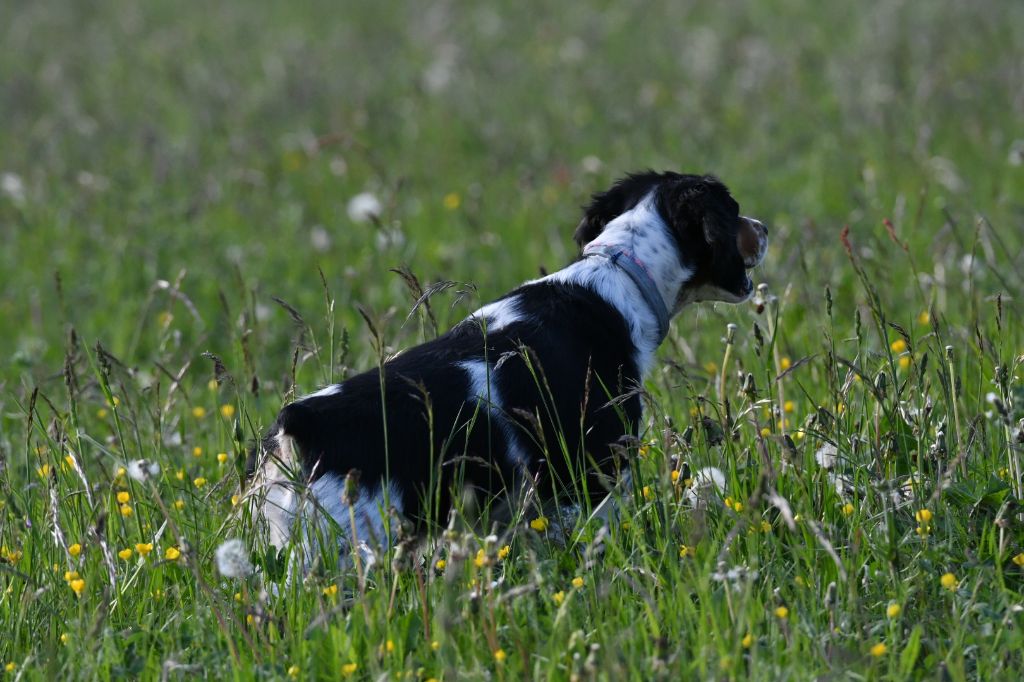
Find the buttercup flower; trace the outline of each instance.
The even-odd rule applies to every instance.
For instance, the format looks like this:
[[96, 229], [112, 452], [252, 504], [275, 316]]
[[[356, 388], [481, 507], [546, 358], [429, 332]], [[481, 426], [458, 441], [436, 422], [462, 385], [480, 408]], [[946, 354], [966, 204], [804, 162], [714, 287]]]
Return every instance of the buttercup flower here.
[[153, 550], [153, 543], [137, 543], [135, 546], [135, 550], [138, 554], [144, 558]]
[[498, 648], [494, 653], [494, 658], [497, 663], [501, 664], [506, 660], [507, 656], [503, 649]]
[[224, 404], [220, 406], [220, 413], [224, 419], [231, 419], [235, 413], [235, 409], [234, 405], [230, 404]]
[[181, 551], [176, 547], [171, 546], [166, 549], [164, 556], [165, 559], [169, 561], [175, 561], [181, 557]]
[[544, 532], [549, 526], [549, 520], [545, 517], [541, 516], [534, 519], [530, 521], [530, 527], [534, 530], [538, 532]]
[[788, 618], [789, 612], [788, 608], [785, 606], [778, 606], [774, 611], [775, 616], [780, 619], [784, 619]]
[[943, 588], [954, 592], [958, 584], [957, 578], [953, 573], [947, 572], [941, 576], [940, 583]]
[[874, 657], [880, 657], [886, 654], [888, 650], [887, 646], [884, 642], [879, 642], [872, 646], [870, 650], [870, 654]]
[[80, 543], [75, 543], [68, 547], [69, 554], [73, 557], [78, 557], [82, 551], [82, 547]]
[[577, 576], [572, 579], [572, 586], [578, 589], [584, 587], [585, 582], [584, 578]]
[[118, 557], [124, 561], [130, 560], [133, 555], [133, 551], [129, 548], [126, 548], [118, 552]]

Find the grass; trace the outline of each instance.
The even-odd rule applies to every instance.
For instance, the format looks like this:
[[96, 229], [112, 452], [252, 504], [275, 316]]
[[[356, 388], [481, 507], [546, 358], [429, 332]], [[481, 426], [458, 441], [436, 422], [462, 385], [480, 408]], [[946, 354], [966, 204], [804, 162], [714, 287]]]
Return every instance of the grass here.
[[[1018, 679], [1021, 666], [1024, 571], [1020, 446], [1024, 404], [1020, 223], [1024, 213], [1021, 6], [999, 1], [825, 5], [809, 2], [565, 6], [445, 4], [132, 3], [106, 0], [97, 3], [13, 2], [0, 9], [0, 231], [0, 662], [11, 679], [121, 679], [126, 677], [498, 679]], [[647, 387], [652, 403], [622, 521], [603, 528], [581, 524], [568, 544], [526, 522], [495, 532], [433, 532], [425, 554], [384, 561], [363, 582], [327, 562], [305, 581], [288, 583], [232, 506], [245, 449], [289, 396], [316, 388], [434, 334], [426, 317], [403, 323], [415, 297], [392, 269], [406, 264], [422, 283], [465, 281], [433, 297], [441, 329], [530, 276], [568, 262], [579, 203], [626, 170], [647, 167], [715, 171], [773, 232], [760, 304], [693, 308], [677, 320]], [[685, 504], [687, 474], [672, 474], [678, 462], [723, 470], [727, 485], [702, 511]], [[218, 575], [213, 552], [231, 536], [245, 540], [262, 572], [243, 581]], [[363, 191], [383, 201], [380, 224], [352, 222], [347, 202]], [[160, 473], [141, 484], [119, 470], [140, 457], [159, 464]]]

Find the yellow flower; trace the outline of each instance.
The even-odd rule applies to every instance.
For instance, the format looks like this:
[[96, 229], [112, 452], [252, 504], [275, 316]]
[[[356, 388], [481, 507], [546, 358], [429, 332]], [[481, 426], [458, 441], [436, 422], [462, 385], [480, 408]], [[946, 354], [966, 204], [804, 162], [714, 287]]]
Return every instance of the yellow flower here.
[[234, 405], [226, 403], [220, 406], [220, 413], [223, 418], [227, 419], [231, 419], [235, 413], [235, 409]]
[[727, 496], [726, 498], [725, 496], [723, 503], [726, 507], [731, 509], [733, 505], [734, 502], [731, 496]]
[[73, 557], [77, 557], [81, 554], [82, 546], [78, 543], [73, 543], [68, 549], [69, 554]]
[[353, 675], [357, 671], [358, 667], [357, 663], [353, 662], [342, 664], [341, 670], [342, 674], [347, 677]]
[[694, 557], [696, 553], [695, 547], [689, 546], [684, 544], [680, 545], [679, 556], [681, 558]]
[[918, 320], [919, 324], [924, 325], [928, 325], [930, 322], [930, 313], [927, 311], [922, 311], [918, 316], [917, 320]]
[[64, 575], [64, 580], [70, 583], [73, 580], [80, 578], [78, 571], [66, 571]]
[[138, 554], [144, 558], [153, 550], [153, 543], [137, 543], [135, 546], [135, 550]]
[[786, 400], [783, 407], [786, 413], [791, 413], [795, 411], [795, 403], [791, 400]]
[[124, 467], [118, 467], [115, 473], [115, 480], [121, 479], [125, 476], [127, 472]]
[[679, 471], [674, 469], [670, 472], [670, 476], [671, 480], [674, 484], [678, 483], [680, 477], [680, 473]]
[[65, 464], [66, 462], [67, 467], [71, 468], [75, 468], [76, 465], [76, 461], [73, 455], [69, 454], [64, 457]]
[[768, 426], [762, 428], [760, 431], [760, 435], [763, 437], [767, 437], [771, 435], [771, 430]]
[[77, 578], [69, 581], [68, 583], [71, 589], [75, 592], [76, 596], [80, 596], [84, 590], [86, 585], [85, 579]]
[[171, 561], [175, 561], [181, 557], [181, 551], [177, 548], [172, 546], [167, 548], [164, 555], [165, 559]]
[[67, 644], [70, 638], [68, 634], [66, 633], [62, 633], [59, 638], [62, 645], [63, 644]]
[[388, 653], [394, 652], [395, 648], [395, 645], [393, 641], [394, 640], [388, 639], [385, 644], [385, 648]]
[[776, 617], [783, 620], [788, 618], [789, 612], [788, 608], [785, 606], [779, 606], [773, 611]]
[[5, 666], [5, 671], [9, 673], [10, 673], [15, 671], [17, 666], [14, 662], [8, 662]]
[[193, 449], [193, 456], [197, 458], [201, 457], [203, 453], [203, 448], [199, 446], [195, 446]]
[[645, 500], [651, 501], [654, 497], [654, 492], [650, 486], [644, 486], [642, 490], [642, 494]]
[[538, 532], [544, 532], [549, 526], [549, 522], [547, 518], [543, 516], [534, 519], [530, 521], [530, 527], [534, 530]]
[[118, 503], [125, 504], [130, 501], [130, 494], [126, 491], [121, 491], [117, 493], [116, 498]]
[[780, 361], [780, 366], [783, 371], [787, 370], [791, 367], [792, 363], [790, 358], [783, 356]]
[[443, 199], [443, 205], [447, 210], [452, 211], [458, 209], [461, 204], [461, 198], [459, 194], [455, 192], [452, 192], [445, 195]]
[[126, 548], [118, 552], [118, 557], [121, 559], [126, 561], [131, 559], [133, 552], [131, 548]]
[[9, 563], [17, 563], [18, 559], [22, 558], [22, 553], [18, 550], [9, 550], [5, 544], [3, 547], [0, 547], [0, 558]]
[[231, 506], [237, 506], [240, 500], [239, 494], [235, 494], [231, 496], [230, 500]]
[[1012, 559], [1013, 563], [1020, 567], [1024, 567], [1024, 552], [1015, 555]]
[[435, 564], [436, 571], [444, 572], [446, 565], [446, 560], [442, 558], [437, 560]]
[[737, 513], [743, 512], [744, 506], [741, 502], [737, 501], [733, 503], [733, 510]]
[[754, 640], [751, 633], [747, 633], [741, 641], [743, 648], [749, 649], [752, 645]]
[[578, 589], [583, 587], [585, 583], [584, 577], [577, 576], [572, 579], [571, 583], [573, 587]]
[[900, 338], [892, 342], [890, 347], [893, 353], [901, 353], [907, 350], [907, 344], [904, 339]]
[[194, 406], [191, 411], [193, 417], [199, 419], [206, 417], [206, 409], [201, 406]]
[[180, 499], [180, 498], [175, 500], [174, 505], [177, 510], [182, 510], [185, 506], [184, 500]]
[[42, 478], [48, 477], [51, 471], [51, 466], [48, 464], [44, 464], [36, 469], [38, 475]]
[[227, 462], [228, 458], [228, 454], [223, 452], [217, 454], [217, 460], [219, 464], [223, 464]]
[[322, 592], [323, 592], [324, 596], [331, 597], [336, 597], [338, 590], [338, 586], [335, 584], [333, 584], [324, 588]]
[[503, 545], [498, 551], [497, 557], [498, 555], [499, 560], [503, 560], [509, 556], [510, 550], [510, 545]]
[[941, 586], [946, 589], [954, 592], [958, 584], [957, 578], [953, 573], [947, 572], [941, 576], [940, 581]]
[[911, 360], [909, 356], [901, 356], [898, 360], [898, 365], [900, 369], [906, 370], [911, 364]]
[[886, 654], [888, 650], [887, 646], [884, 642], [880, 642], [873, 645], [870, 649], [870, 654], [874, 657], [880, 657]]
[[201, 488], [205, 486], [207, 482], [206, 478], [202, 477], [198, 477], [193, 481], [195, 488]]
[[100, 419], [105, 419], [108, 415], [108, 410], [105, 408], [99, 408], [96, 412], [96, 416]]
[[300, 671], [300, 667], [297, 665], [293, 665], [288, 668], [287, 673], [288, 676], [293, 679], [297, 679], [299, 675]]
[[488, 563], [486, 555], [484, 549], [479, 549], [474, 559], [474, 565], [478, 568], [484, 567]]
[[933, 515], [931, 511], [925, 508], [922, 508], [915, 513], [915, 519], [920, 523], [927, 523], [931, 521], [933, 517]]
[[552, 595], [552, 599], [556, 605], [561, 605], [565, 598], [565, 591], [558, 591]]
[[210, 379], [207, 384], [208, 389], [211, 391], [216, 391], [218, 387], [218, 383], [216, 379]]
[[176, 472], [175, 476], [178, 481], [183, 481], [185, 478], [185, 471], [180, 469]]
[[503, 649], [498, 648], [494, 653], [494, 658], [497, 663], [501, 664], [506, 660], [507, 656]]
[[764, 519], [760, 523], [760, 528], [763, 533], [768, 533], [772, 531], [772, 526], [770, 522]]
[[710, 374], [714, 374], [718, 372], [718, 367], [716, 363], [708, 361], [704, 366], [705, 371]]
[[842, 508], [842, 513], [847, 516], [854, 514], [855, 509], [854, 504], [847, 502]]
[[892, 602], [887, 606], [886, 613], [887, 617], [891, 619], [898, 617], [902, 613], [902, 608], [900, 604]]
[[126, 517], [130, 517], [133, 513], [133, 509], [130, 505], [126, 504], [122, 504], [119, 509], [122, 516]]

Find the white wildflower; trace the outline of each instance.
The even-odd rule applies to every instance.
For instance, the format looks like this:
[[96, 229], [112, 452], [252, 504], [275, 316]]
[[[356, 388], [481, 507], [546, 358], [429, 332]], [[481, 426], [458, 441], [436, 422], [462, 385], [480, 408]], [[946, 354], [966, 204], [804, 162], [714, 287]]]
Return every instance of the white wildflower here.
[[347, 214], [352, 221], [358, 223], [371, 221], [379, 217], [382, 212], [382, 205], [379, 199], [373, 194], [369, 192], [363, 192], [351, 198], [347, 205]]
[[246, 546], [242, 540], [235, 538], [227, 540], [216, 549], [215, 556], [218, 570], [225, 578], [245, 578], [252, 574], [253, 569]]

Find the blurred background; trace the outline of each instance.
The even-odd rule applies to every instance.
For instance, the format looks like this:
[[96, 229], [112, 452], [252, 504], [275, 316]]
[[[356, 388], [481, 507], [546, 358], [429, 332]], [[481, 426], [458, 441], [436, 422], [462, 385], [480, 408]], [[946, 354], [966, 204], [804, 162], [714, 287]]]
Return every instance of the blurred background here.
[[[539, 272], [559, 268], [575, 255], [571, 237], [583, 201], [626, 171], [649, 168], [716, 173], [730, 186], [745, 212], [770, 224], [774, 244], [759, 278], [791, 294], [793, 322], [831, 286], [838, 300], [852, 300], [855, 285], [837, 236], [846, 223], [859, 253], [896, 307], [913, 295], [914, 283], [875, 256], [893, 248], [880, 221], [890, 218], [929, 278], [956, 278], [973, 268], [1004, 290], [1020, 287], [1020, 230], [1024, 209], [1024, 4], [994, 0], [968, 3], [885, 0], [870, 3], [770, 2], [430, 2], [27, 2], [12, 0], [0, 7], [0, 375], [7, 386], [57, 380], [69, 327], [133, 365], [170, 352], [184, 361], [203, 349], [238, 358], [244, 336], [257, 372], [280, 377], [289, 365], [293, 328], [279, 296], [309, 320], [322, 320], [327, 308], [318, 266], [336, 300], [337, 324], [353, 332], [355, 363], [373, 360], [355, 303], [375, 311], [396, 346], [418, 340], [415, 325], [400, 326], [413, 299], [390, 269], [406, 263], [424, 284], [447, 279], [475, 284], [477, 300], [435, 305], [444, 324]], [[698, 349], [702, 318], [737, 314], [723, 306], [676, 324]]]

